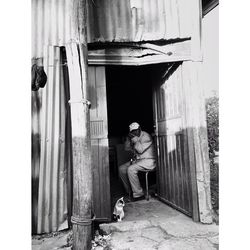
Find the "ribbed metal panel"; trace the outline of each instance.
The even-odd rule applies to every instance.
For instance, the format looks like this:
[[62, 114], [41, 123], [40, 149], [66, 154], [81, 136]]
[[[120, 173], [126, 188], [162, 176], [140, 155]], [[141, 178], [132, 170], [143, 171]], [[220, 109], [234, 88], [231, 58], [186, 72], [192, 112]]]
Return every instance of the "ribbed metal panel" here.
[[190, 37], [191, 35], [191, 20], [190, 3], [185, 0], [119, 0], [121, 1], [113, 0], [95, 0], [89, 1], [88, 38], [88, 42], [105, 41], [113, 42], [132, 41], [141, 41], [165, 39], [170, 39]]
[[33, 92], [32, 90], [32, 106], [31, 104], [32, 110], [32, 233], [36, 233], [37, 227], [37, 222], [38, 200], [39, 178], [40, 164], [40, 140], [41, 136], [40, 129], [41, 107], [41, 99], [42, 101], [41, 91]]
[[[184, 0], [88, 0], [88, 42], [108, 41], [109, 42], [140, 41], [182, 38], [191, 37], [192, 14], [192, 5], [190, 1]], [[61, 46], [73, 39], [74, 35], [72, 24], [72, 18], [70, 15], [72, 8], [72, 0], [32, 0], [32, 57], [43, 57], [43, 45], [50, 45]]]
[[68, 201], [70, 202], [69, 190], [70, 185], [68, 176], [71, 168], [70, 145], [70, 128], [67, 122], [69, 115], [67, 104], [69, 94], [67, 88], [67, 79], [64, 80], [64, 74], [60, 52], [60, 48], [51, 46], [44, 49], [44, 66], [48, 79], [45, 87], [32, 94], [32, 138], [33, 143], [32, 162], [33, 204], [32, 210], [33, 220], [33, 233], [41, 233], [62, 230], [68, 227]]
[[191, 194], [191, 186], [190, 169], [188, 157], [188, 149], [186, 131], [185, 117], [183, 100], [182, 77], [183, 69], [181, 64], [157, 90], [156, 88], [154, 97], [155, 109], [157, 112], [157, 127], [159, 151], [157, 174], [158, 172], [158, 195], [162, 200], [178, 209], [186, 214], [191, 215], [193, 210], [191, 203], [192, 199]]
[[71, 22], [70, 12], [72, 8], [72, 0], [32, 0], [32, 57], [43, 57], [43, 49], [44, 45], [50, 45], [61, 46], [70, 41], [70, 39], [74, 38], [73, 29]]

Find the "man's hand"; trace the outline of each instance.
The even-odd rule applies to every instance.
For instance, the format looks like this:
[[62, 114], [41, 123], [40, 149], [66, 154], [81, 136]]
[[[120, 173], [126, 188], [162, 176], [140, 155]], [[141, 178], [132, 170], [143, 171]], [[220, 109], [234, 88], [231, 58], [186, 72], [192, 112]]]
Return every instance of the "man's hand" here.
[[139, 139], [139, 137], [137, 136], [135, 136], [132, 138], [131, 139], [132, 144], [135, 144]]
[[131, 139], [136, 136], [134, 134], [130, 132], [128, 135], [129, 139]]
[[131, 141], [131, 137], [130, 139], [129, 136], [127, 136], [125, 142], [125, 150], [128, 151], [133, 151], [133, 145]]

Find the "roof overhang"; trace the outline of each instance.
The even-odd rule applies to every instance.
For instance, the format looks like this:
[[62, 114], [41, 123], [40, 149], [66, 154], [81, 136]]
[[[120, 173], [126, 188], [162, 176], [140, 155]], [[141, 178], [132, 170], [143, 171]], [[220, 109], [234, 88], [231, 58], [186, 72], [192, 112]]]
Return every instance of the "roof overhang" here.
[[91, 50], [88, 51], [88, 65], [132, 65], [137, 66], [150, 64], [165, 63], [171, 62], [191, 60], [191, 40], [185, 40], [187, 41], [177, 42], [173, 43], [164, 45], [157, 45], [152, 43], [136, 44], [127, 44], [125, 43], [116, 45], [115, 43], [112, 47], [108, 47]]

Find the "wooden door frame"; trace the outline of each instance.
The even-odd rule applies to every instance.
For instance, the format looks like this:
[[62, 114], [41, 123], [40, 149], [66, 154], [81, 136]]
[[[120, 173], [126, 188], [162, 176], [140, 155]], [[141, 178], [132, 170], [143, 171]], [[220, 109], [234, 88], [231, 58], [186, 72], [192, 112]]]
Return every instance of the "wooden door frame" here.
[[[199, 221], [205, 223], [211, 223], [212, 218], [210, 208], [211, 208], [210, 191], [210, 187], [203, 188], [202, 185], [206, 185], [208, 180], [209, 165], [208, 156], [208, 146], [204, 139], [207, 139], [206, 128], [206, 121], [204, 115], [204, 108], [201, 112], [203, 114], [198, 118], [201, 118], [200, 124], [202, 124], [202, 130], [197, 126], [199, 122], [196, 125], [195, 129], [188, 129], [187, 132], [189, 151], [190, 175], [192, 186], [192, 200], [193, 212], [192, 217], [194, 221]], [[193, 52], [191, 48], [193, 47], [193, 41], [189, 40], [185, 42], [185, 46], [175, 45], [171, 45], [176, 50], [175, 54], [175, 58], [168, 55], [152, 56], [143, 62], [138, 61], [136, 58], [125, 55], [123, 48], [117, 48], [115, 53], [119, 54], [119, 57], [111, 53], [112, 51], [107, 48], [100, 56], [100, 53], [89, 53], [88, 65], [101, 65], [105, 66], [110, 65], [138, 66], [165, 63], [187, 62], [191, 65], [193, 64], [195, 70], [202, 65], [202, 62], [193, 62]], [[196, 108], [195, 110], [199, 109], [203, 97], [200, 90], [200, 92], [194, 92], [198, 95], [196, 99], [198, 102], [193, 101], [192, 103]], [[199, 81], [195, 80], [191, 88], [192, 89], [197, 87], [201, 88], [201, 85]], [[186, 107], [189, 113], [189, 120], [192, 120], [192, 115], [195, 116], [195, 112], [190, 112], [190, 107]], [[206, 181], [201, 185], [198, 180], [202, 176]], [[202, 146], [202, 150], [197, 150], [197, 146], [200, 142]], [[186, 95], [188, 93], [187, 88], [184, 94], [186, 103], [188, 99]], [[202, 206], [204, 200], [203, 198], [205, 194], [207, 205]], [[203, 139], [199, 138], [201, 133], [203, 135]], [[169, 46], [165, 48], [165, 50], [169, 49]], [[199, 173], [197, 173], [197, 168], [199, 169]], [[205, 165], [205, 169], [201, 168]], [[203, 166], [198, 166], [199, 164]]]
[[[94, 210], [96, 218], [95, 220], [101, 222], [107, 222], [111, 221], [112, 213], [111, 209], [110, 190], [109, 166], [108, 147], [108, 138], [107, 109], [106, 96], [107, 98], [106, 89], [106, 79], [105, 66], [99, 65], [90, 65], [88, 68], [88, 80], [89, 78], [88, 92], [90, 101], [93, 101], [93, 109], [90, 109], [90, 130], [91, 150], [92, 158], [93, 180], [94, 187], [93, 194], [93, 200]], [[95, 191], [98, 185], [102, 187], [102, 191]], [[95, 177], [101, 177], [101, 172], [104, 176], [100, 179], [96, 179]], [[96, 174], [94, 174], [94, 167], [96, 167]], [[96, 180], [100, 182], [96, 183]]]

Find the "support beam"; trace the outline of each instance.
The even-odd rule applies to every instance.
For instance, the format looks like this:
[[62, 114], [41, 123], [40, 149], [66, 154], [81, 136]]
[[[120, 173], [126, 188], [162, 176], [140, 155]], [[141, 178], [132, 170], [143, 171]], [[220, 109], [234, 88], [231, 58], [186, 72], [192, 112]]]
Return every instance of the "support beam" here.
[[71, 112], [73, 160], [73, 203], [72, 216], [71, 220], [73, 224], [73, 250], [87, 250], [91, 249], [91, 227], [92, 222], [91, 218], [92, 210], [92, 180], [91, 157], [90, 127], [89, 116], [89, 106], [87, 92], [87, 47], [86, 20], [87, 16], [86, 9], [86, 0], [72, 0], [72, 8], [71, 12], [72, 22], [72, 28], [76, 38], [66, 45], [66, 52], [69, 74], [70, 96], [70, 101], [69, 101]]

